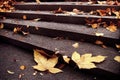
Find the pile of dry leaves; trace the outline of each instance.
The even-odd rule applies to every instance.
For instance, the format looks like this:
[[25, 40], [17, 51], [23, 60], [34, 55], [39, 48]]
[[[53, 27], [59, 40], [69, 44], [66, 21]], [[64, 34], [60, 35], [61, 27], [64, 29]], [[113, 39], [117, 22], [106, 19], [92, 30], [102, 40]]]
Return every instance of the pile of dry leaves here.
[[14, 9], [13, 4], [14, 6], [15, 0], [4, 0], [0, 2], [0, 12], [12, 12]]

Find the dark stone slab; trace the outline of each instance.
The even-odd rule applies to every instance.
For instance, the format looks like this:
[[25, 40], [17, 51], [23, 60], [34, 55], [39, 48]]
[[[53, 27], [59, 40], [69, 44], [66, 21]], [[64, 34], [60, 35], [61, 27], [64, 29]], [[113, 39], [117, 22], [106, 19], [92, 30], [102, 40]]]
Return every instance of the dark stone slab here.
[[103, 22], [104, 21], [110, 21], [115, 22], [115, 23], [119, 21], [120, 19], [117, 19], [116, 16], [104, 16], [90, 15], [73, 15], [59, 14], [55, 14], [50, 11], [35, 11], [25, 10], [27, 11], [23, 10], [17, 10], [13, 12], [0, 12], [0, 15], [4, 15], [6, 17], [10, 18], [14, 18], [23, 19], [23, 16], [26, 15], [27, 19], [30, 20], [38, 18], [41, 18], [41, 21], [47, 21], [52, 22], [50, 21], [55, 22], [66, 23], [79, 24], [83, 24], [84, 26], [85, 22], [86, 24], [85, 19], [95, 19], [96, 20], [101, 18]]
[[[23, 49], [19, 48], [20, 47], [13, 46], [9, 44], [4, 43], [0, 41], [0, 54], [1, 52], [0, 57], [0, 80], [107, 80], [107, 78], [99, 76], [97, 76], [90, 74], [86, 73], [76, 70], [71, 67], [67, 65], [63, 68], [64, 73], [53, 74], [45, 72], [40, 72], [38, 70], [38, 72], [34, 77], [33, 74], [35, 71], [36, 70], [33, 70], [32, 66], [36, 65], [36, 64], [33, 59], [33, 52]], [[22, 71], [18, 68], [22, 65], [26, 66], [26, 69]], [[16, 73], [12, 75], [7, 73], [7, 69], [8, 70], [15, 72]], [[18, 78], [20, 74], [24, 74], [21, 79]], [[40, 73], [44, 74], [42, 75], [40, 75]]]
[[[4, 28], [12, 30], [15, 28], [13, 27], [22, 27], [23, 32], [24, 31], [27, 31], [33, 34], [43, 35], [45, 36], [54, 37], [52, 38], [57, 37], [62, 37], [74, 40], [81, 41], [79, 40], [84, 39], [85, 41], [94, 43], [96, 40], [100, 40], [104, 42], [106, 45], [115, 46], [114, 44], [117, 43], [115, 44], [119, 43], [119, 37], [120, 33], [119, 33], [120, 31], [118, 27], [118, 30], [115, 32], [111, 32], [102, 27], [101, 27], [97, 29], [90, 28], [86, 26], [82, 25], [68, 24], [63, 23], [47, 22], [41, 21], [37, 22], [30, 20], [32, 21], [28, 20], [24, 20], [12, 19], [3, 19], [5, 20], [0, 20], [1, 23], [4, 23]], [[99, 37], [94, 34], [97, 32], [104, 33], [104, 36], [103, 37]], [[35, 27], [38, 27], [39, 28], [37, 31]], [[29, 26], [29, 28], [25, 27], [28, 26]]]
[[80, 45], [80, 47], [76, 49], [72, 47], [72, 44], [76, 43], [74, 42], [76, 41], [66, 40], [56, 40], [48, 37], [37, 35], [29, 34], [31, 35], [25, 36], [20, 35], [16, 34], [13, 34], [13, 32], [6, 30], [0, 30], [0, 36], [1, 40], [5, 41], [10, 43], [21, 47], [27, 49], [31, 50], [35, 48], [42, 49], [49, 52], [49, 53], [54, 52], [55, 52], [55, 48], [57, 48], [60, 52], [60, 54], [65, 55], [71, 56], [71, 55], [74, 51], [78, 51], [81, 54], [88, 53], [92, 53], [94, 55], [101, 55], [108, 56], [106, 60], [103, 63], [97, 64], [97, 68], [92, 70], [91, 71], [96, 74], [96, 73], [99, 74], [106, 76], [113, 77], [111, 78], [115, 78], [119, 76], [120, 76], [120, 64], [112, 59], [117, 55], [120, 55], [119, 52], [114, 49], [115, 48], [107, 47], [106, 49], [101, 47], [97, 45], [92, 44], [83, 42], [78, 42]]
[[59, 8], [60, 6], [63, 10], [67, 10], [70, 11], [75, 8], [80, 9], [78, 10], [88, 11], [100, 9], [112, 8], [116, 8], [114, 9], [119, 10], [120, 9], [119, 6], [115, 5], [102, 5], [102, 6], [98, 4], [95, 4], [89, 5], [88, 2], [84, 2], [81, 4], [78, 2], [41, 2], [41, 4], [39, 4], [32, 2], [34, 3], [18, 3], [14, 5], [16, 9], [23, 10], [42, 10], [46, 11], [51, 10], [55, 10]]

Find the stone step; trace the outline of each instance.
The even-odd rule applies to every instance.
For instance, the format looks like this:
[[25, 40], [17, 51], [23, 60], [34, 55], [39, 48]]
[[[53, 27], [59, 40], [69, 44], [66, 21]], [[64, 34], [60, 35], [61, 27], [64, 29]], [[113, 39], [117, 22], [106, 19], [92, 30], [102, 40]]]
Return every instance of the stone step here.
[[85, 25], [86, 23], [85, 19], [86, 21], [86, 19], [90, 20], [95, 19], [93, 20], [103, 19], [101, 20], [107, 22], [111, 21], [117, 24], [118, 21], [120, 21], [120, 19], [116, 18], [116, 16], [104, 16], [90, 15], [85, 14], [83, 15], [73, 15], [59, 14], [54, 14], [53, 12], [49, 11], [37, 11], [23, 10], [16, 10], [12, 12], [0, 12], [0, 15], [3, 15], [8, 18], [13, 18], [13, 19], [15, 18], [19, 19], [23, 19], [23, 17], [24, 15], [27, 20], [37, 19], [35, 18], [40, 18], [42, 22], [43, 21], [56, 22], [65, 23], [80, 24], [81, 24]]
[[[114, 47], [115, 45], [115, 44], [119, 43], [120, 37], [120, 31], [118, 27], [118, 30], [115, 32], [111, 32], [102, 27], [100, 27], [96, 29], [90, 28], [84, 25], [71, 24], [63, 23], [47, 22], [43, 21], [39, 21], [37, 22], [33, 20], [27, 20], [11, 19], [3, 19], [5, 20], [0, 20], [0, 23], [3, 23], [5, 27], [4, 28], [12, 30], [16, 27], [21, 27], [23, 31], [26, 31], [30, 33], [30, 34], [34, 34], [46, 36], [54, 38], [59, 37], [67, 38], [71, 40], [79, 41], [83, 40], [87, 42], [95, 43], [96, 40], [100, 40], [104, 42], [105, 45], [108, 45]], [[101, 37], [100, 36], [96, 36], [96, 33], [102, 33], [105, 35]], [[28, 25], [29, 27], [29, 28], [27, 27]], [[38, 29], [35, 28], [37, 27]]]
[[112, 8], [116, 8], [114, 9], [119, 10], [120, 8], [118, 5], [105, 5], [105, 4], [101, 6], [100, 4], [90, 4], [87, 2], [42, 2], [39, 4], [38, 4], [34, 2], [29, 2], [31, 3], [28, 2], [26, 3], [18, 3], [14, 5], [15, 8], [21, 10], [45, 10], [43, 11], [55, 10], [59, 8], [60, 6], [63, 10], [67, 10], [70, 11], [75, 8], [76, 8], [83, 11], [88, 11], [100, 9]]
[[118, 51], [115, 51], [117, 50], [111, 47], [103, 48], [97, 45], [92, 44], [78, 41], [77, 44], [78, 42], [80, 46], [77, 49], [72, 46], [72, 45], [77, 42], [76, 41], [68, 40], [57, 40], [52, 38], [39, 35], [30, 34], [30, 35], [25, 36], [18, 34], [13, 34], [13, 31], [9, 31], [9, 30], [2, 29], [1, 31], [0, 29], [0, 36], [1, 40], [20, 47], [30, 50], [36, 49], [36, 48], [44, 50], [47, 52], [49, 52], [49, 55], [53, 54], [56, 50], [56, 49], [59, 50], [60, 53], [58, 53], [62, 55], [66, 55], [70, 57], [71, 57], [72, 53], [75, 51], [79, 52], [80, 54], [91, 53], [94, 55], [100, 55], [107, 56], [107, 58], [103, 63], [97, 64], [97, 68], [89, 70], [92, 72], [96, 74], [104, 75], [105, 76], [112, 77], [116, 78], [116, 77], [120, 76], [120, 64], [112, 59], [114, 58], [114, 57], [118, 55], [120, 55]]

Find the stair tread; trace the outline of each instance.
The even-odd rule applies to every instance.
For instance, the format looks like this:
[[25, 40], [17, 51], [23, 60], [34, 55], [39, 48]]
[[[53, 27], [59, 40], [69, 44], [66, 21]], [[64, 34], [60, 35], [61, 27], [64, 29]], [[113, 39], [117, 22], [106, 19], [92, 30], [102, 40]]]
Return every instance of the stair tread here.
[[[115, 32], [111, 32], [106, 29], [102, 27], [100, 27], [97, 29], [90, 28], [84, 25], [71, 24], [63, 23], [48, 22], [43, 21], [39, 21], [37, 22], [33, 20], [26, 20], [12, 19], [3, 19], [5, 20], [0, 20], [0, 23], [8, 24], [9, 25], [14, 24], [12, 25], [17, 25], [17, 26], [13, 26], [11, 27], [10, 25], [11, 29], [12, 27], [16, 27], [19, 25], [31, 26], [36, 27], [48, 29], [53, 30], [58, 30], [63, 31], [76, 33], [89, 35], [96, 36], [95, 33], [104, 33], [104, 36], [102, 37], [106, 37], [115, 39], [119, 39], [120, 32], [119, 34], [120, 30], [119, 29]], [[9, 26], [5, 27], [8, 28]]]
[[[80, 45], [80, 47], [76, 49], [72, 47], [72, 43], [73, 44], [77, 41], [65, 40], [55, 40], [55, 39], [43, 36], [31, 34], [25, 37], [21, 36], [23, 35], [14, 34], [12, 33], [14, 32], [10, 31], [4, 29], [0, 31], [0, 35], [2, 39], [3, 38], [7, 40], [7, 42], [9, 42], [15, 45], [17, 45], [25, 48], [28, 49], [40, 48], [45, 49], [49, 51], [55, 52], [55, 48], [59, 49], [60, 53], [63, 55], [71, 56], [74, 51], [78, 51], [81, 54], [88, 53], [92, 53], [94, 55], [101, 55], [108, 56], [108, 58], [103, 63], [97, 64], [97, 69], [103, 70], [103, 72], [101, 74], [109, 75], [110, 74], [109, 73], [113, 75], [119, 75], [120, 73], [119, 69], [120, 65], [119, 63], [113, 60], [113, 59], [116, 55], [120, 55], [119, 52], [114, 49], [110, 47], [106, 48], [106, 49], [101, 47], [97, 45], [92, 44], [83, 42], [78, 42]], [[107, 72], [108, 74], [104, 73]]]

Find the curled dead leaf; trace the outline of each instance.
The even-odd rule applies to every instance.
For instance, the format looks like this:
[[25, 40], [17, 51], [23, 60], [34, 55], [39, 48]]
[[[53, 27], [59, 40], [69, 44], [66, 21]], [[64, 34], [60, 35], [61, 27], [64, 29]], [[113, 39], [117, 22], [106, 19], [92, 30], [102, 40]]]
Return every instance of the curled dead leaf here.
[[120, 49], [120, 43], [119, 45], [117, 44], [116, 43], [116, 48]]
[[78, 48], [79, 47], [79, 43], [75, 43], [72, 45], [74, 48]]
[[95, 44], [99, 45], [103, 45], [103, 42], [99, 40], [96, 40]]
[[118, 31], [117, 30], [117, 26], [116, 26], [113, 24], [109, 25], [111, 26], [106, 27], [106, 29], [112, 32]]
[[21, 65], [20, 68], [21, 70], [25, 70], [23, 69], [27, 68], [23, 65]]
[[120, 56], [116, 56], [115, 55], [114, 60], [120, 63]]
[[26, 20], [27, 18], [27, 16], [25, 15], [23, 15], [23, 19]]
[[64, 13], [64, 12], [60, 6], [57, 11], [56, 9], [54, 12], [55, 13]]
[[2, 23], [0, 23], [0, 29], [3, 29], [4, 28], [4, 24]]
[[14, 33], [17, 33], [21, 31], [21, 28], [17, 27], [16, 26], [13, 30]]

